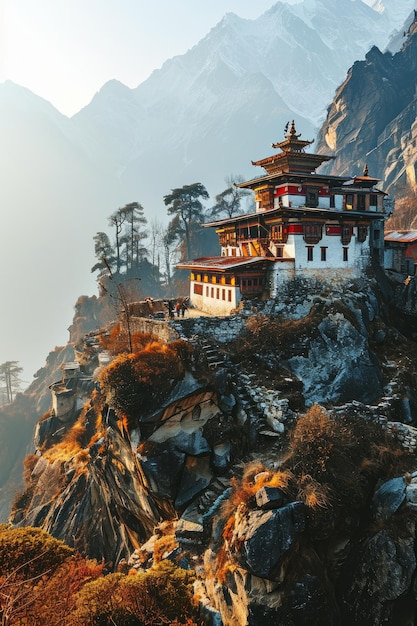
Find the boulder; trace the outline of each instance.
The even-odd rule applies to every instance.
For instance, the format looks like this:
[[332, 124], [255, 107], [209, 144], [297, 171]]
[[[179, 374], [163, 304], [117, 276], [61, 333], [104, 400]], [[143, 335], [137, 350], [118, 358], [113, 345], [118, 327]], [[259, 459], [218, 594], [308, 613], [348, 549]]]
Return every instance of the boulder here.
[[368, 338], [364, 336], [340, 313], [330, 314], [318, 324], [318, 336], [310, 340], [306, 355], [297, 355], [292, 357], [287, 361], [291, 370], [304, 384], [303, 394], [307, 404], [320, 403], [341, 403], [356, 399], [366, 403], [371, 403], [381, 396], [382, 390], [380, 373], [376, 362], [369, 349]]
[[243, 567], [255, 575], [264, 578], [273, 580], [276, 578], [280, 563], [305, 528], [305, 511], [304, 504], [300, 502], [293, 502], [283, 507], [275, 510], [265, 511], [251, 511], [237, 522], [238, 526], [235, 530], [235, 535], [238, 544], [242, 543], [237, 557]]
[[372, 500], [372, 511], [374, 519], [381, 521], [389, 519], [399, 508], [405, 500], [407, 483], [404, 477], [397, 477], [399, 478], [394, 478], [382, 484], [375, 493]]
[[394, 602], [410, 591], [416, 567], [416, 558], [414, 550], [415, 533], [415, 524], [410, 522], [409, 536], [397, 536], [387, 530], [383, 530], [376, 534], [363, 545], [357, 547], [353, 566], [349, 573], [349, 577], [345, 584], [342, 600], [343, 612], [346, 624], [365, 624], [369, 626], [380, 626], [380, 624], [397, 624], [393, 617]]
[[188, 456], [185, 462], [181, 481], [175, 501], [175, 508], [182, 509], [188, 504], [201, 492], [209, 485], [213, 477], [213, 474], [210, 467], [210, 455], [205, 455], [197, 457]]
[[255, 497], [258, 508], [263, 509], [276, 509], [282, 507], [284, 503], [285, 499], [285, 495], [281, 489], [274, 487], [265, 486], [257, 491]]

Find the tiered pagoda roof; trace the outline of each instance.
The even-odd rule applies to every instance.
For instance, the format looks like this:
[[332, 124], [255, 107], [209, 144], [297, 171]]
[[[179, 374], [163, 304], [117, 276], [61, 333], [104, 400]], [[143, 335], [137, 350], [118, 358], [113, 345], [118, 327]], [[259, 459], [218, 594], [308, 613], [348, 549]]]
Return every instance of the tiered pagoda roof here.
[[[260, 166], [264, 168], [269, 175], [274, 175], [284, 173], [312, 173], [323, 163], [334, 158], [330, 156], [314, 154], [305, 152], [305, 148], [313, 143], [313, 140], [300, 140], [301, 135], [296, 133], [295, 124], [293, 120], [284, 141], [272, 144], [272, 147], [281, 151], [276, 154], [257, 161], [252, 161], [253, 165]], [[244, 183], [238, 186], [244, 186]]]

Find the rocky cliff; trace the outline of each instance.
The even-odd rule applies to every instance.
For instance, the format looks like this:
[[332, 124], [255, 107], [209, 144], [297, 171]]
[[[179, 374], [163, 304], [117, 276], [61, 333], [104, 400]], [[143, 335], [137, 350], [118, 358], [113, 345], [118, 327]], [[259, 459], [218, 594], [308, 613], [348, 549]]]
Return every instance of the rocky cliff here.
[[373, 278], [337, 289], [317, 282], [296, 282], [283, 289], [278, 300], [248, 302], [237, 314], [226, 318], [193, 317], [170, 321], [131, 316], [133, 354], [126, 353], [127, 337], [123, 318], [99, 332], [83, 332], [92, 303], [86, 298], [79, 301], [72, 331], [71, 362], [51, 385], [52, 401], [36, 426], [34, 451], [25, 460], [25, 488], [15, 499], [11, 518], [14, 526], [38, 525], [90, 556], [105, 560], [109, 570], [127, 560], [132, 568], [143, 569], [164, 557], [197, 572], [196, 594], [209, 623], [230, 625], [259, 624], [409, 624], [415, 610], [415, 518], [417, 470], [417, 352], [415, 344], [394, 328], [387, 299]]
[[318, 142], [320, 152], [337, 155], [326, 170], [343, 174], [356, 168], [356, 173], [361, 174], [367, 162], [371, 174], [385, 181], [385, 189], [390, 192], [400, 189], [415, 192], [417, 187], [417, 152], [415, 148], [417, 139], [416, 114], [417, 54], [417, 23], [414, 15], [414, 20], [409, 27], [400, 50], [394, 54], [388, 51], [384, 53], [374, 46], [362, 61], [358, 61], [351, 67], [345, 80], [338, 89], [328, 112], [326, 120], [319, 133]]

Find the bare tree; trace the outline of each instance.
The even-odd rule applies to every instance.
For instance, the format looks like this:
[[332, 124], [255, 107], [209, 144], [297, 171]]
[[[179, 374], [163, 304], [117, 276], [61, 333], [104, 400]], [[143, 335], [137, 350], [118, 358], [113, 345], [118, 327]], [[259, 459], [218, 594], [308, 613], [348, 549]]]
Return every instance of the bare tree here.
[[[151, 257], [152, 271], [157, 273], [158, 278], [159, 277], [160, 271], [160, 254], [161, 250], [164, 250], [164, 235], [165, 229], [163, 225], [160, 221], [154, 218], [150, 222], [150, 231], [149, 235], [151, 252]], [[155, 274], [153, 277], [155, 278]]]
[[244, 198], [247, 198], [252, 195], [251, 191], [237, 187], [236, 184], [244, 181], [243, 177], [239, 175], [231, 175], [224, 180], [227, 186], [226, 189], [216, 196], [216, 204], [211, 209], [211, 215], [215, 217], [226, 217], [230, 218], [235, 215], [239, 215], [242, 211], [241, 205]]
[[165, 280], [170, 290], [172, 286], [172, 266], [174, 262], [174, 255], [178, 252], [177, 243], [177, 230], [176, 225], [172, 223], [178, 221], [177, 215], [164, 230], [162, 233], [162, 241], [165, 272]]
[[116, 266], [116, 270], [119, 274], [121, 267], [121, 250], [122, 242], [121, 238], [123, 227], [123, 225], [126, 220], [126, 213], [124, 207], [116, 210], [109, 218], [109, 225], [114, 227], [115, 231], [115, 244]]

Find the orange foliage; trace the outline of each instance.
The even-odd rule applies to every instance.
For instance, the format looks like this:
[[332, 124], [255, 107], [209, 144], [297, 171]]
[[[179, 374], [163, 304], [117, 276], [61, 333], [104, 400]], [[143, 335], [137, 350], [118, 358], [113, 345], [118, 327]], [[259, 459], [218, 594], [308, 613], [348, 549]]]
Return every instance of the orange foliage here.
[[[110, 330], [109, 334], [100, 336], [100, 343], [104, 349], [115, 355], [123, 353], [130, 353], [130, 347], [128, 333], [122, 329], [120, 323], [118, 323]], [[138, 352], [144, 348], [146, 344], [156, 339], [151, 333], [146, 333], [136, 332], [131, 334], [132, 353]]]
[[80, 462], [82, 460], [86, 462], [89, 460], [88, 451], [84, 450], [88, 442], [85, 439], [86, 430], [85, 423], [85, 409], [83, 411], [78, 419], [69, 429], [65, 434], [61, 441], [45, 451], [43, 456], [52, 462], [59, 460], [65, 462], [84, 451], [83, 455], [79, 457]]
[[258, 461], [254, 461], [246, 466], [244, 473], [240, 481], [234, 481], [234, 488], [230, 500], [230, 505], [233, 511], [238, 505], [243, 504], [247, 505], [253, 498], [258, 490], [266, 486], [279, 488], [285, 492], [289, 491], [293, 477], [292, 473], [288, 470], [284, 471], [272, 471], [266, 468], [263, 464]]
[[148, 343], [141, 351], [134, 354], [120, 354], [100, 373], [99, 378], [100, 389], [107, 403], [116, 410], [119, 416], [126, 416], [129, 423], [129, 428], [135, 427], [136, 421], [142, 413], [153, 409], [166, 397], [178, 380], [182, 378], [184, 371], [184, 366], [179, 354], [179, 347], [175, 344], [174, 349], [169, 345], [154, 341]]

